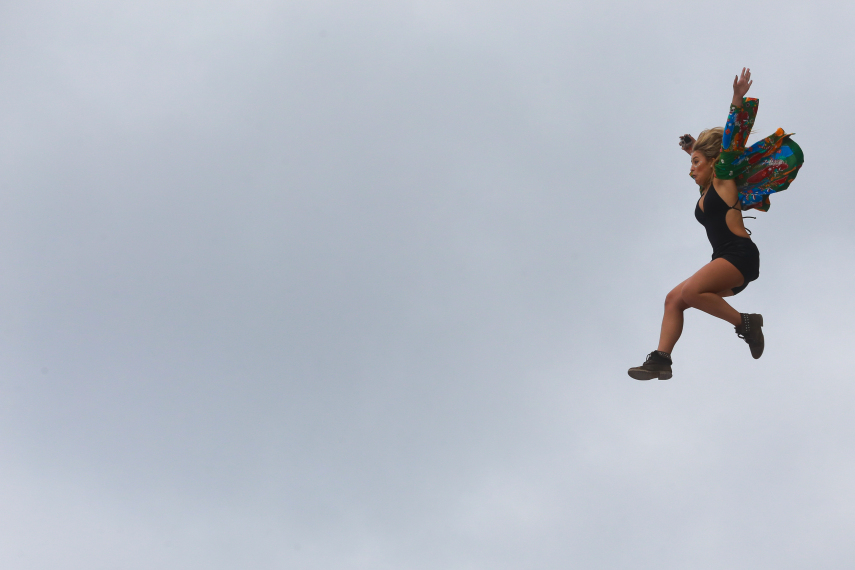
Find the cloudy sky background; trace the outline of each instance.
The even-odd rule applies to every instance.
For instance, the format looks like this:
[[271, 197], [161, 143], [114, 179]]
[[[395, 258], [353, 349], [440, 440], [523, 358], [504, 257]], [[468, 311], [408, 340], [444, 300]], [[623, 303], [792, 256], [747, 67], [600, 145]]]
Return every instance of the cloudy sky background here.
[[[855, 564], [855, 429], [852, 360], [855, 279], [851, 139], [855, 81], [854, 8], [839, 2], [485, 2], [468, 0], [260, 2], [6, 1], [0, 4], [0, 566], [6, 569], [252, 569], [841, 568]], [[625, 374], [656, 346], [664, 295], [708, 260], [711, 248], [692, 214], [697, 194], [676, 137], [725, 122], [733, 75], [750, 65], [760, 106], [755, 139], [784, 126], [805, 149], [806, 163], [792, 189], [772, 198], [772, 210], [748, 222], [762, 255], [761, 278], [733, 301], [739, 311], [764, 313], [767, 348], [758, 362], [727, 323], [690, 311], [670, 382], [636, 382]]]

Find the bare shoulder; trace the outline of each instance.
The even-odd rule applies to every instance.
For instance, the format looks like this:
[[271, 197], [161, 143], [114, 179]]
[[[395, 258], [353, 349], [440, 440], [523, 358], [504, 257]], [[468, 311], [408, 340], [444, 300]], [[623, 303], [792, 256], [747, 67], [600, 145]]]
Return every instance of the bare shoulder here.
[[738, 201], [738, 190], [734, 180], [722, 180], [714, 177], [713, 181], [713, 185], [716, 191], [723, 200], [728, 204], [736, 204]]

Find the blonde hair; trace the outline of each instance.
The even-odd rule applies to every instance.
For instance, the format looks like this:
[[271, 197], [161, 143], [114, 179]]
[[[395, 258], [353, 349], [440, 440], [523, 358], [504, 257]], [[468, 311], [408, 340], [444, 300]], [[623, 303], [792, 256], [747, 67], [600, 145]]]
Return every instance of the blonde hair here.
[[724, 132], [724, 128], [720, 127], [708, 129], [701, 132], [693, 146], [692, 150], [698, 152], [713, 162], [718, 158], [721, 152], [722, 139]]

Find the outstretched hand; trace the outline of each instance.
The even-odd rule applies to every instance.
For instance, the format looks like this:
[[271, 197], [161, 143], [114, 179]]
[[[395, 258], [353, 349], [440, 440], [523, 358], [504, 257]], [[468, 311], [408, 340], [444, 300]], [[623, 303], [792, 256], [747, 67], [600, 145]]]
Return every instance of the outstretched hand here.
[[742, 99], [750, 88], [753, 82], [751, 79], [751, 73], [749, 68], [743, 68], [741, 74], [734, 79], [733, 88], [734, 93], [733, 102], [739, 101], [739, 106], [741, 106]]
[[682, 150], [690, 154], [692, 153], [694, 144], [696, 142], [693, 136], [689, 134], [686, 134], [679, 137], [680, 141], [679, 144]]

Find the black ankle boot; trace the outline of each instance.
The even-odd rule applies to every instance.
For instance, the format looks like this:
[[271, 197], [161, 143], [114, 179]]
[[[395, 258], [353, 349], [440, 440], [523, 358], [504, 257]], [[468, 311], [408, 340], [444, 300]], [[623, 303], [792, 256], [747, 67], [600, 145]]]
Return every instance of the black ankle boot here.
[[741, 313], [742, 324], [735, 327], [736, 334], [749, 345], [751, 353], [754, 359], [759, 359], [763, 353], [764, 347], [764, 336], [762, 331], [763, 321], [762, 315], [758, 314], [749, 314]]
[[629, 376], [637, 380], [648, 380], [656, 378], [660, 380], [666, 380], [672, 378], [672, 371], [671, 367], [672, 361], [669, 354], [661, 351], [655, 351], [650, 353], [642, 366], [628, 369]]

